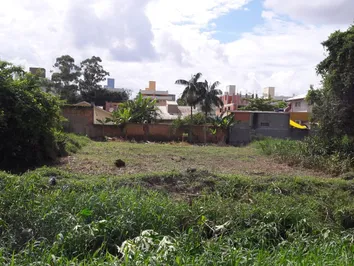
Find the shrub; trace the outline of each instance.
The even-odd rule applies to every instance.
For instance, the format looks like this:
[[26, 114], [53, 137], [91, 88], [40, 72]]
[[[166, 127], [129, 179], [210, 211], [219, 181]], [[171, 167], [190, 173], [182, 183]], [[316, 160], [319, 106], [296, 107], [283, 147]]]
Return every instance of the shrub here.
[[26, 74], [21, 68], [16, 67], [9, 63], [0, 61], [0, 164], [0, 168], [5, 169], [21, 169], [42, 163], [48, 160], [53, 160], [58, 156], [59, 150], [55, 137], [60, 128], [60, 109], [58, 99], [52, 95], [44, 92], [38, 86], [39, 79], [31, 74]]

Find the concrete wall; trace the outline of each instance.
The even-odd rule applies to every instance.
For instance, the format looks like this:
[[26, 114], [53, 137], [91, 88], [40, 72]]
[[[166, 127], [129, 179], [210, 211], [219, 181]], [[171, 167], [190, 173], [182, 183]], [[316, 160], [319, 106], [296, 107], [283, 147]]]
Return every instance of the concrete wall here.
[[252, 127], [255, 129], [272, 129], [276, 130], [283, 129], [288, 129], [289, 127], [289, 113], [285, 113], [265, 112], [253, 112], [251, 118], [252, 119], [253, 119], [252, 123]]
[[251, 127], [250, 127], [248, 122], [243, 122], [236, 124], [231, 128], [230, 127], [229, 138], [229, 142], [231, 145], [235, 145], [237, 146], [247, 144], [251, 142]]
[[[245, 144], [251, 142], [253, 137], [270, 137], [284, 139], [288, 139], [301, 140], [305, 137], [309, 135], [309, 131], [292, 128], [289, 125], [290, 113], [260, 112], [236, 112], [235, 115], [236, 120], [243, 121], [230, 129], [230, 135], [229, 137], [231, 145], [236, 145]], [[250, 118], [247, 122], [247, 115]]]

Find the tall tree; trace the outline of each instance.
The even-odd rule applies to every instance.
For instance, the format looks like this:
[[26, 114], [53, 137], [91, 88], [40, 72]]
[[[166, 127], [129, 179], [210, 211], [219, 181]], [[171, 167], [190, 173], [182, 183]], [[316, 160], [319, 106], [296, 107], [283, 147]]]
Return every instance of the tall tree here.
[[102, 86], [99, 83], [105, 80], [109, 73], [110, 72], [105, 71], [101, 63], [102, 61], [100, 57], [92, 56], [92, 57], [81, 62], [80, 66], [81, 66], [83, 77], [80, 81], [80, 91], [82, 96], [85, 101], [91, 102], [95, 102], [97, 97], [97, 93], [101, 90], [103, 90]]
[[314, 104], [313, 111], [313, 119], [319, 124], [319, 129], [322, 139], [330, 139], [334, 137], [341, 137], [346, 135], [354, 138], [354, 48], [354, 25], [351, 25], [345, 32], [337, 31], [330, 35], [328, 39], [322, 43], [327, 53], [327, 57], [317, 65], [317, 73], [323, 77], [323, 88], [319, 90], [310, 89], [309, 93], [307, 98]]
[[205, 80], [204, 84], [202, 87], [200, 101], [202, 110], [205, 114], [205, 117], [208, 117], [208, 113], [209, 115], [213, 109], [213, 106], [219, 107], [223, 107], [223, 103], [221, 99], [218, 96], [222, 94], [221, 90], [217, 89], [217, 88], [220, 84], [219, 80], [215, 82], [211, 85]]
[[181, 98], [184, 99], [191, 109], [191, 120], [193, 116], [193, 108], [201, 101], [201, 97], [202, 89], [205, 83], [197, 81], [201, 78], [202, 74], [200, 73], [196, 73], [198, 74], [193, 75], [190, 80], [183, 80], [181, 79], [176, 81], [175, 84], [177, 84], [185, 86], [185, 88], [182, 94]]
[[240, 110], [257, 111], [273, 111], [275, 108], [274, 104], [274, 100], [266, 98], [258, 98], [251, 99], [253, 98], [246, 98], [248, 99], [244, 99], [248, 102], [248, 105], [244, 107], [240, 108]]
[[57, 70], [52, 75], [52, 79], [54, 91], [61, 99], [65, 100], [69, 103], [75, 103], [78, 98], [78, 86], [79, 78], [81, 75], [81, 68], [75, 64], [75, 60], [69, 55], [64, 55], [57, 58], [55, 64], [52, 66]]

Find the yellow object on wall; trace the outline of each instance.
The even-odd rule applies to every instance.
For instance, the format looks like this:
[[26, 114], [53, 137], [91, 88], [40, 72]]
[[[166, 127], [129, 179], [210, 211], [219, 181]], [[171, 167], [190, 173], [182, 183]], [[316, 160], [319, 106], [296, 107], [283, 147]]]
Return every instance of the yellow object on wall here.
[[307, 127], [305, 126], [303, 126], [290, 119], [290, 126], [300, 129], [307, 129]]

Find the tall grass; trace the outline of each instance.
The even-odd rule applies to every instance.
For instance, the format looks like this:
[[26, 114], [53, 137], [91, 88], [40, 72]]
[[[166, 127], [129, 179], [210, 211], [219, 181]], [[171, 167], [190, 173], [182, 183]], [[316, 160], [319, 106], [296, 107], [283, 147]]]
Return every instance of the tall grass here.
[[59, 132], [56, 135], [56, 141], [58, 144], [60, 152], [60, 156], [64, 156], [75, 153], [83, 147], [87, 145], [92, 141], [87, 137], [71, 133], [67, 133]]
[[322, 148], [320, 143], [314, 138], [309, 138], [301, 143], [301, 141], [268, 138], [255, 142], [255, 146], [260, 149], [263, 154], [275, 156], [279, 161], [287, 163], [290, 165], [299, 165], [308, 168], [322, 171], [328, 173], [337, 175], [346, 173], [352, 171], [354, 167], [354, 157], [350, 155], [345, 151], [332, 149], [334, 150], [330, 153], [327, 152], [327, 148]]
[[[226, 176], [216, 178], [212, 190], [190, 196], [181, 193], [172, 195], [153, 187], [146, 188], [145, 183], [158, 177], [142, 176], [133, 178], [74, 176], [69, 173], [50, 168], [44, 168], [19, 176], [0, 173], [0, 265], [66, 265], [70, 264], [95, 265], [286, 265], [347, 265], [354, 261], [353, 252], [354, 205], [350, 197], [354, 192], [354, 182], [342, 180], [322, 180], [311, 178], [260, 177]], [[55, 175], [58, 181], [55, 186], [50, 186], [47, 179]], [[158, 178], [169, 183], [171, 173]], [[194, 182], [191, 178], [190, 185]]]

